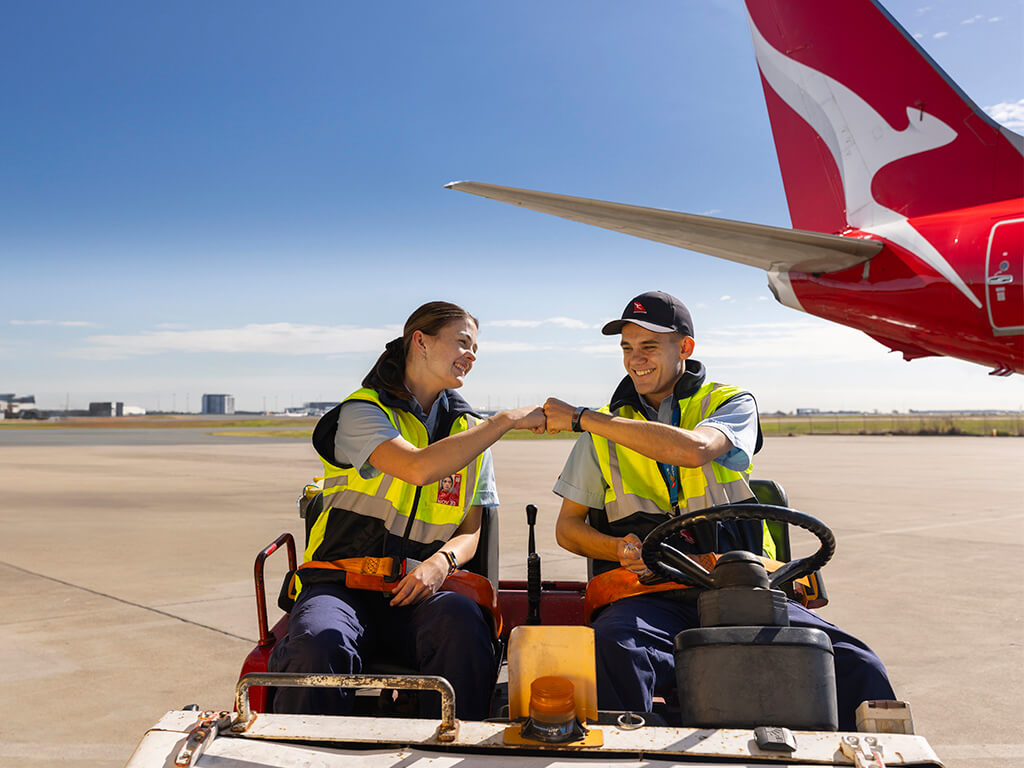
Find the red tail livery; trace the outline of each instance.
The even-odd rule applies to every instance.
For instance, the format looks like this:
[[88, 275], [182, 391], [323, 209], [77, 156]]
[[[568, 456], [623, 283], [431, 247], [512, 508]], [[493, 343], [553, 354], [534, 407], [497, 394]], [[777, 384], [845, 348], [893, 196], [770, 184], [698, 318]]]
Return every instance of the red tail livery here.
[[786, 305], [863, 331], [909, 359], [929, 356], [950, 356], [992, 367], [995, 376], [1024, 371], [1024, 138], [998, 125], [966, 96], [879, 4], [870, 0], [746, 0], [750, 27], [794, 230], [471, 182], [455, 182], [448, 187], [766, 269], [772, 294]]

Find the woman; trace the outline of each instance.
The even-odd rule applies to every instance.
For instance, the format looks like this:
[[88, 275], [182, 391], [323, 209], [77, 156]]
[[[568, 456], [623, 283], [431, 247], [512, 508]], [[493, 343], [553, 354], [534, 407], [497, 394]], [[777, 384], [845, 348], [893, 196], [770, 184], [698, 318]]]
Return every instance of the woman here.
[[[407, 320], [402, 337], [392, 341], [362, 382], [363, 386], [320, 420], [312, 440], [325, 465], [324, 509], [310, 530], [304, 561], [297, 574], [298, 595], [290, 619], [288, 639], [274, 650], [270, 669], [287, 672], [361, 673], [368, 658], [380, 657], [448, 678], [456, 692], [457, 716], [467, 720], [487, 717], [495, 664], [490, 627], [479, 606], [463, 595], [439, 590], [448, 575], [474, 556], [480, 534], [481, 506], [497, 504], [489, 447], [510, 429], [544, 430], [544, 413], [538, 405], [502, 412], [481, 422], [457, 392], [476, 360], [478, 322], [462, 308], [446, 302], [431, 302], [418, 308]], [[351, 711], [351, 692], [332, 688], [279, 688], [272, 703], [276, 712], [343, 714]]]

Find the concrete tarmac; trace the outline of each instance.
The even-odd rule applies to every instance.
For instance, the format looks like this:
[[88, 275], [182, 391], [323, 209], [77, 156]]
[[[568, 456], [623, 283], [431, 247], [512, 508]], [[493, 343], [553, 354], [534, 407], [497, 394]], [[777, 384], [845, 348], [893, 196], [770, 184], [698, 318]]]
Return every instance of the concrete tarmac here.
[[[302, 526], [294, 511], [297, 492], [320, 469], [311, 449], [302, 441], [201, 440], [176, 445], [162, 429], [157, 444], [133, 438], [120, 445], [108, 438], [30, 444], [12, 437], [0, 441], [0, 748], [0, 766], [121, 767], [146, 729], [165, 711], [195, 702], [203, 709], [229, 708], [240, 665], [257, 638], [252, 569], [254, 554], [286, 529], [301, 539]], [[824, 572], [831, 602], [822, 615], [871, 644], [886, 663], [898, 694], [911, 702], [918, 732], [926, 736], [947, 765], [969, 768], [1024, 767], [1024, 626], [1021, 621], [1024, 526], [1024, 441], [1012, 438], [819, 436], [769, 439], [756, 461], [755, 476], [777, 479], [789, 491], [791, 505], [826, 521], [837, 534], [839, 550]], [[559, 500], [549, 491], [572, 441], [501, 441], [494, 450], [501, 506], [502, 577], [525, 577], [525, 503], [538, 505], [544, 578], [583, 578], [583, 560], [559, 550], [552, 535]], [[269, 560], [267, 583], [275, 595], [285, 566], [283, 554]]]

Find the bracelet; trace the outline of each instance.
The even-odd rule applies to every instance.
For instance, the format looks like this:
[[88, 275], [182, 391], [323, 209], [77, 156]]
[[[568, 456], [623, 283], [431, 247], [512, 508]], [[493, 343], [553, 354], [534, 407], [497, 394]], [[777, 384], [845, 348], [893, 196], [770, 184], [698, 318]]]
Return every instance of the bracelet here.
[[571, 429], [575, 432], [580, 432], [584, 431], [581, 425], [581, 420], [583, 413], [589, 409], [584, 406], [580, 406], [575, 409], [571, 423]]
[[448, 577], [458, 569], [459, 564], [457, 559], [453, 552], [445, 550], [439, 550], [446, 560], [448, 564]]

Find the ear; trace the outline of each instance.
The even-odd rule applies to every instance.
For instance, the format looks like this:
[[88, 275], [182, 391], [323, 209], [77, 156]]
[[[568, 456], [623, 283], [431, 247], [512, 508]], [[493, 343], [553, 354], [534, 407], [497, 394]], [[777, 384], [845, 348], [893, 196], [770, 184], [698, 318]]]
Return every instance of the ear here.
[[695, 346], [695, 340], [690, 336], [684, 336], [680, 342], [680, 359], [685, 361], [687, 359], [692, 356]]
[[420, 329], [413, 332], [411, 344], [411, 351], [420, 352], [426, 352], [426, 340], [427, 336]]

